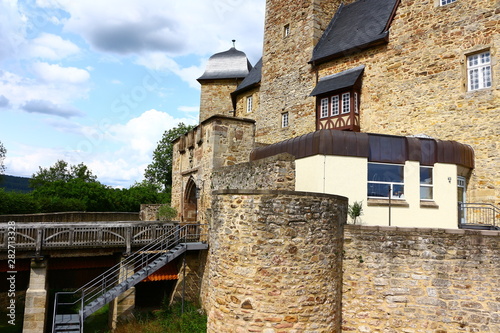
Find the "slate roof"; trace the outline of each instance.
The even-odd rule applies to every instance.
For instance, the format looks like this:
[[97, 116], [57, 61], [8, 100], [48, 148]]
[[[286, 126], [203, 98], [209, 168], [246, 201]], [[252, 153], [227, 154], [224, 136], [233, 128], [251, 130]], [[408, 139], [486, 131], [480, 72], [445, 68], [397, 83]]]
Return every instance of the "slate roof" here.
[[336, 74], [335, 74], [324, 77], [319, 80], [316, 86], [311, 93], [310, 96], [316, 96], [321, 94], [354, 86], [360, 77], [364, 70], [365, 66], [362, 65]]
[[262, 57], [255, 65], [249, 73], [232, 94], [237, 94], [246, 90], [253, 88], [260, 83], [261, 79], [262, 69]]
[[198, 81], [207, 80], [220, 79], [243, 78], [247, 76], [252, 68], [252, 66], [248, 60], [245, 53], [233, 47], [227, 51], [214, 54], [209, 59], [204, 74], [196, 80]]
[[348, 5], [341, 5], [313, 51], [313, 55], [309, 63], [320, 63], [376, 45], [387, 42], [389, 33], [388, 29], [400, 0], [359, 0]]

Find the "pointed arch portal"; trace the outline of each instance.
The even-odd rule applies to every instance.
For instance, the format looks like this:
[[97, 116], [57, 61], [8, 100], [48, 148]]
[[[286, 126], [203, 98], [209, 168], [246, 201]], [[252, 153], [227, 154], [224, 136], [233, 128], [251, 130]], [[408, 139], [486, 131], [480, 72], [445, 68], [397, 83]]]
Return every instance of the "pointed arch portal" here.
[[183, 208], [184, 206], [183, 216], [185, 222], [197, 222], [197, 187], [195, 182], [191, 176], [188, 181], [185, 188], [184, 199], [184, 203]]

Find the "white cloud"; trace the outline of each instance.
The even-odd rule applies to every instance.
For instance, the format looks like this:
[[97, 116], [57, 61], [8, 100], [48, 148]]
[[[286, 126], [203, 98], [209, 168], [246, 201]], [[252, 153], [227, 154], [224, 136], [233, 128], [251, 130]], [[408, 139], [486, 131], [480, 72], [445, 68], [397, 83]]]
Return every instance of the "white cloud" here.
[[70, 41], [62, 39], [61, 37], [53, 34], [46, 33], [42, 33], [40, 36], [30, 41], [30, 45], [28, 47], [28, 53], [33, 57], [41, 58], [45, 59], [54, 60], [62, 59], [80, 52], [79, 47]]
[[199, 106], [180, 106], [178, 109], [179, 111], [189, 113], [194, 113], [199, 112]]
[[186, 124], [193, 124], [197, 123], [197, 119], [193, 117], [189, 118], [175, 118], [167, 113], [153, 109], [143, 113], [139, 116], [130, 120], [125, 124], [119, 124], [110, 126], [109, 131], [111, 137], [115, 140], [125, 143], [126, 150], [132, 150], [142, 158], [150, 158], [152, 152], [156, 147], [164, 132], [178, 125], [178, 123], [183, 122]]
[[80, 84], [86, 82], [90, 78], [90, 74], [86, 70], [73, 67], [62, 67], [56, 64], [50, 64], [43, 62], [37, 62], [33, 64], [33, 68], [36, 74], [43, 80], [48, 83], [55, 82], [67, 83], [74, 84]]

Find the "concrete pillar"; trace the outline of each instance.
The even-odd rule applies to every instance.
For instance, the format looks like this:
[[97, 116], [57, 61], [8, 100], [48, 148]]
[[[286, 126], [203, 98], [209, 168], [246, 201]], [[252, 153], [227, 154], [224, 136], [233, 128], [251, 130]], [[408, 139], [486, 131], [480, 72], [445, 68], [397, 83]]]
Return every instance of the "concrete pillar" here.
[[[109, 303], [109, 315], [108, 320], [109, 328], [112, 330], [116, 329], [117, 325], [119, 321], [126, 318], [131, 315], [133, 310], [135, 307], [135, 287], [132, 287], [120, 295]], [[133, 264], [124, 264], [123, 261], [127, 258], [122, 256], [121, 260], [122, 264], [120, 271], [120, 281], [124, 280], [134, 274], [134, 269]]]
[[30, 279], [28, 288], [26, 292], [24, 320], [23, 327], [23, 333], [44, 333], [46, 321], [46, 314], [48, 301], [47, 292], [47, 260], [37, 258], [31, 260]]

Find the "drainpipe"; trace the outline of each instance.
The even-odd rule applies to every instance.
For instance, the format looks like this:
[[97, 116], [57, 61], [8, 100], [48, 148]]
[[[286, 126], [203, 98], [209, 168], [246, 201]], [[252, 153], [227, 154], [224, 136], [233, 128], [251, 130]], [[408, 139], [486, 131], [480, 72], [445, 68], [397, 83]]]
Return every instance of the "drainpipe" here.
[[388, 214], [389, 221], [389, 226], [391, 226], [391, 191], [392, 193], [391, 189], [391, 185], [389, 185], [388, 188], [389, 194], [388, 192], [389, 204], [389, 213], [388, 211], [389, 215]]

